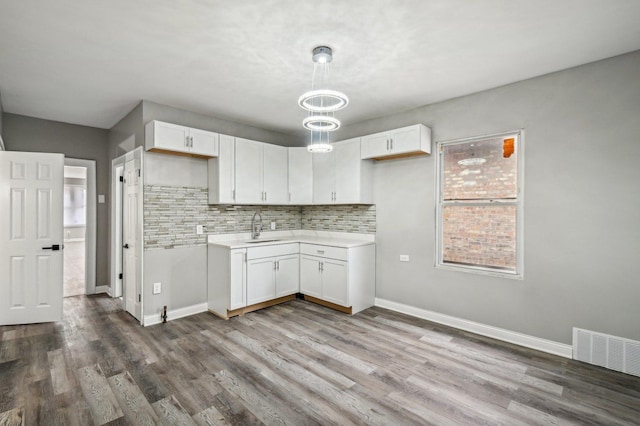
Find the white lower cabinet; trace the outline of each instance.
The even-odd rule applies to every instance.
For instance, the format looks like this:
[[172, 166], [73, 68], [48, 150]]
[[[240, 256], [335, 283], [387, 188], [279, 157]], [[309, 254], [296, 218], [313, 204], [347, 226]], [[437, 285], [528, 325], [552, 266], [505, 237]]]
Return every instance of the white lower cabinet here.
[[246, 272], [246, 249], [231, 249], [218, 246], [208, 245], [208, 275], [207, 282], [208, 308], [210, 311], [223, 318], [228, 318], [229, 312], [246, 306], [246, 282], [247, 277]]
[[352, 314], [367, 308], [373, 306], [375, 297], [375, 245], [369, 245], [347, 248], [301, 243], [300, 248], [300, 293], [346, 308], [350, 308]]
[[247, 249], [247, 306], [297, 293], [299, 289], [299, 243], [294, 243], [251, 248]]

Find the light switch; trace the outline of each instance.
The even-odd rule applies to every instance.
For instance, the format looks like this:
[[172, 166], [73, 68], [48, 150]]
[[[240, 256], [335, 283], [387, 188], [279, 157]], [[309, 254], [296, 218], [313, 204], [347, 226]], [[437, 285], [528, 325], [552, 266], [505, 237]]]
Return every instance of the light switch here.
[[105, 203], [105, 195], [103, 194], [99, 194], [98, 197], [98, 203]]
[[401, 262], [409, 262], [410, 260], [410, 259], [409, 255], [400, 255], [399, 257]]
[[153, 293], [154, 295], [162, 293], [161, 292], [161, 282], [155, 282], [157, 283], [153, 283]]
[[204, 225], [196, 225], [196, 234], [199, 235], [204, 234]]
[[272, 230], [276, 230], [276, 223], [275, 221], [271, 221], [270, 225], [270, 229]]

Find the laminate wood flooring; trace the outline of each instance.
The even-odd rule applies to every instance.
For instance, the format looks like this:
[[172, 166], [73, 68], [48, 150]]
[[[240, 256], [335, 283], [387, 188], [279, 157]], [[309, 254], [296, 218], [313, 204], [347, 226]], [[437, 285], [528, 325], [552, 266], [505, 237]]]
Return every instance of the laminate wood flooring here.
[[325, 425], [329, 424], [414, 425], [519, 425], [523, 424], [566, 425], [571, 424], [640, 425], [640, 378], [504, 343], [375, 307], [351, 317], [298, 299], [225, 321], [207, 313], [144, 328], [118, 306], [120, 301], [103, 296], [65, 298], [63, 323], [0, 327], [0, 425], [155, 425]]

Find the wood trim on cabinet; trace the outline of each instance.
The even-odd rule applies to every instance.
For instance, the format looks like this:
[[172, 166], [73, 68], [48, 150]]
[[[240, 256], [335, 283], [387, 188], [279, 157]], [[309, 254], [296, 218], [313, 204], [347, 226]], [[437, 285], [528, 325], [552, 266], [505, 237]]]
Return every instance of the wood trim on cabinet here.
[[234, 316], [244, 315], [244, 314], [268, 307], [295, 299], [297, 295], [293, 294], [259, 303], [244, 307], [233, 310], [227, 310], [227, 314], [226, 317], [210, 310], [209, 312], [223, 319], [228, 319]]
[[373, 160], [377, 161], [381, 161], [395, 159], [412, 157], [429, 155], [429, 153], [419, 151], [417, 152], [402, 153], [391, 155], [386, 155], [378, 157], [370, 158]]
[[304, 300], [324, 306], [347, 314], [352, 315], [352, 307], [346, 307], [330, 302], [320, 299], [308, 295], [304, 295]]
[[205, 159], [216, 158], [214, 157], [198, 154], [194, 154], [186, 152], [182, 152], [169, 150], [157, 148], [152, 148], [147, 151], [148, 152], [161, 153], [187, 157]]

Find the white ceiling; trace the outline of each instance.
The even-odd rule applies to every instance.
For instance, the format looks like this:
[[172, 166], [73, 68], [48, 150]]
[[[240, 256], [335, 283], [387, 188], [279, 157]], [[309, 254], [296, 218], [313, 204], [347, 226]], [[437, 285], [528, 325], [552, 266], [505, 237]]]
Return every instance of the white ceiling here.
[[640, 0], [315, 0], [106, 0], [0, 0], [0, 91], [5, 112], [110, 129], [142, 99], [288, 133], [302, 132], [301, 122], [306, 113], [297, 106], [297, 97], [309, 88], [313, 67], [310, 51], [319, 44], [333, 47], [332, 79], [334, 88], [349, 94], [350, 105], [336, 115], [347, 124], [444, 100], [640, 49]]

